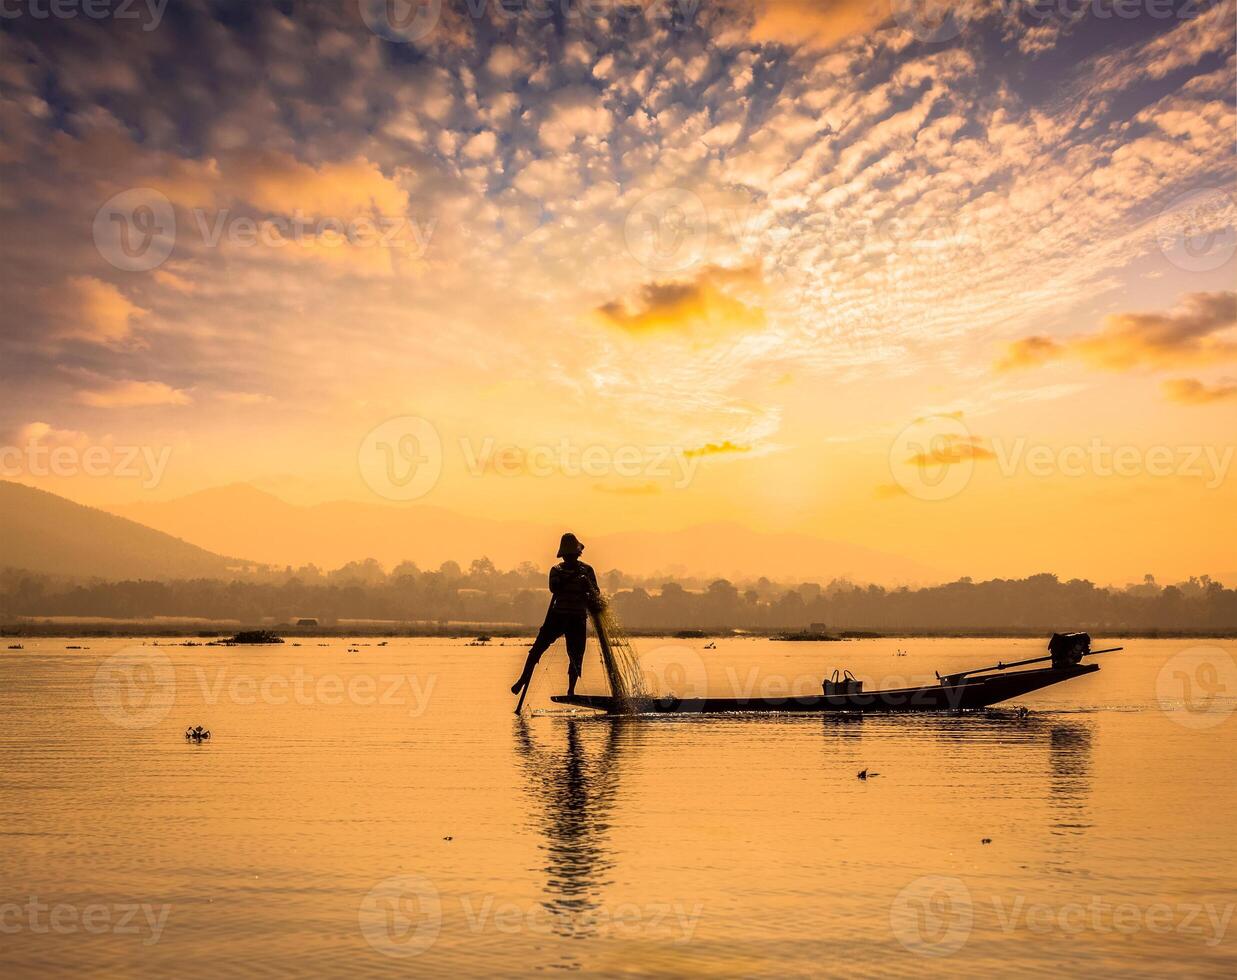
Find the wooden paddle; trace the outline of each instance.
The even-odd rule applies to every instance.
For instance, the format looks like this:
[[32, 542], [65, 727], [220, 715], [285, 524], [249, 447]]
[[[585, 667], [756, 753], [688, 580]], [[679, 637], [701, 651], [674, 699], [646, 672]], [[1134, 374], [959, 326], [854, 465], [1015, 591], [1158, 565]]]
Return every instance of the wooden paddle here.
[[514, 710], [515, 715], [520, 715], [522, 710], [529, 687], [531, 683], [531, 674], [529, 679], [525, 681], [522, 687], [518, 701], [518, 702]]

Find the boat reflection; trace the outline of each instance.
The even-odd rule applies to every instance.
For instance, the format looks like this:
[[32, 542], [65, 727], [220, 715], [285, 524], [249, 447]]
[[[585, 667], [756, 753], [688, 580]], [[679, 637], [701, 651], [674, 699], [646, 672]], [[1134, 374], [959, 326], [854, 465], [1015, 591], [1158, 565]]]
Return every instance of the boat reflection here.
[[1091, 793], [1092, 729], [1090, 723], [1054, 721], [1049, 732], [1049, 761], [1051, 772], [1051, 793], [1049, 802], [1056, 819], [1052, 826], [1054, 833], [1070, 836], [1084, 835], [1092, 826], [1089, 802]]
[[551, 738], [535, 738], [527, 720], [522, 717], [515, 719], [515, 746], [526, 776], [532, 827], [543, 836], [545, 895], [542, 904], [549, 914], [554, 933], [567, 938], [586, 938], [596, 934], [603, 890], [615, 862], [608, 848], [608, 833], [618, 785], [621, 760], [632, 743], [634, 732], [626, 718], [587, 721], [568, 719], [550, 724]]

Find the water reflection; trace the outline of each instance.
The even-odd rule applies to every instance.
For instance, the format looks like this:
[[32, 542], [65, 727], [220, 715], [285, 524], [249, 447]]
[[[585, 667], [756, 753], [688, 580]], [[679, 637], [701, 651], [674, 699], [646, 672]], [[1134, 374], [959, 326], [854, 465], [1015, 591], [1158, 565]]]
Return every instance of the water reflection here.
[[1049, 735], [1049, 761], [1051, 772], [1050, 806], [1056, 819], [1052, 826], [1054, 833], [1076, 836], [1083, 834], [1092, 827], [1089, 805], [1091, 789], [1092, 731], [1089, 723], [1071, 722], [1053, 722]]
[[608, 837], [619, 778], [620, 763], [630, 744], [632, 730], [624, 718], [590, 722], [570, 719], [552, 724], [551, 737], [535, 738], [527, 720], [521, 717], [515, 720], [515, 745], [527, 779], [527, 791], [532, 803], [532, 827], [543, 836], [545, 895], [542, 905], [550, 913], [553, 931], [563, 937], [586, 938], [596, 934], [603, 891], [615, 862], [608, 848]]

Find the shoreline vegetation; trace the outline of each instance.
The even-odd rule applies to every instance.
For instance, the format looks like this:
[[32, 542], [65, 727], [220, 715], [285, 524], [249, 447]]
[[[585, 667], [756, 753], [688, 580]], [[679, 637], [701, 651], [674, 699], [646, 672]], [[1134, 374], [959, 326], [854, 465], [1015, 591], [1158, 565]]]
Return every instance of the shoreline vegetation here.
[[[311, 566], [248, 577], [153, 580], [110, 580], [46, 575], [12, 568], [0, 569], [0, 636], [136, 636], [226, 639], [246, 630], [269, 630], [285, 637], [361, 637], [526, 638], [535, 634], [548, 602], [545, 571], [530, 562], [504, 572], [483, 558], [464, 568], [453, 561], [426, 571], [407, 561], [388, 572], [376, 561], [355, 562], [328, 573]], [[1045, 637], [1059, 630], [1085, 630], [1095, 635], [1137, 638], [1224, 638], [1237, 636], [1237, 592], [1204, 575], [1162, 586], [1151, 575], [1127, 587], [1103, 587], [1082, 579], [1062, 580], [1051, 574], [976, 582], [969, 578], [918, 588], [858, 584], [848, 581], [786, 583], [762, 577], [736, 581], [687, 577], [636, 577], [611, 569], [598, 577], [626, 634], [686, 639], [748, 636], [807, 641], [869, 637]]]
[[[200, 640], [203, 644], [226, 646], [250, 643], [273, 643], [291, 639], [371, 638], [375, 639], [428, 638], [470, 640], [474, 646], [499, 645], [505, 640], [534, 638], [536, 627], [467, 623], [377, 625], [339, 625], [332, 627], [298, 627], [284, 624], [266, 625], [259, 631], [280, 638], [260, 640], [235, 639], [241, 633], [255, 631], [241, 630], [237, 625], [206, 622], [170, 625], [159, 619], [122, 621], [74, 619], [70, 622], [0, 622], [0, 639], [70, 638], [138, 638]], [[1050, 634], [1042, 629], [1012, 627], [1005, 629], [906, 630], [883, 633], [872, 631], [844, 631], [839, 633], [791, 634], [780, 631], [719, 629], [713, 630], [624, 630], [631, 638], [709, 639], [769, 639], [785, 641], [838, 642], [872, 639], [1042, 639]], [[1134, 631], [1109, 631], [1096, 629], [1093, 634], [1115, 639], [1237, 639], [1237, 629], [1218, 631], [1149, 630]]]
[[[157, 622], [116, 624], [108, 622], [81, 622], [73, 626], [32, 622], [0, 625], [0, 638], [7, 640], [104, 640], [109, 637], [197, 641], [183, 644], [187, 646], [239, 646], [251, 641], [233, 641], [236, 629], [173, 629]], [[505, 640], [531, 640], [538, 632], [530, 626], [506, 631], [489, 626], [484, 632], [452, 625], [430, 627], [402, 626], [391, 629], [357, 630], [353, 629], [305, 630], [277, 626], [271, 631], [281, 639], [256, 641], [260, 643], [338, 638], [362, 640], [396, 640], [400, 638], [437, 638], [441, 640], [469, 640], [468, 646], [502, 646]], [[857, 640], [1042, 640], [1049, 635], [1042, 630], [969, 630], [908, 631], [880, 634], [865, 631], [846, 636], [823, 634], [809, 638], [816, 642], [847, 642]], [[785, 638], [763, 632], [724, 630], [710, 631], [691, 630], [692, 637], [681, 637], [663, 630], [636, 630], [626, 632], [631, 638], [667, 638], [711, 640], [763, 640]], [[1222, 632], [1152, 631], [1102, 633], [1107, 640], [1237, 640], [1237, 630]]]

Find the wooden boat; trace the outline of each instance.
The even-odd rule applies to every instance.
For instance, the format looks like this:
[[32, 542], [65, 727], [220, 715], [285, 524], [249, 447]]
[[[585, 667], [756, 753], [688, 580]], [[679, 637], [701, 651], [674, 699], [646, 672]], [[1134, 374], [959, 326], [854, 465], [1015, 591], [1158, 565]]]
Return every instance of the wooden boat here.
[[[1080, 663], [1083, 656], [1116, 651], [1120, 647], [1091, 652], [1086, 634], [1055, 634], [1053, 644], [1060, 637], [1070, 637], [1073, 645], [1058, 644], [1052, 656], [1002, 664], [938, 677], [938, 684], [865, 692], [861, 690], [799, 697], [681, 698], [674, 695], [643, 699], [626, 706], [610, 696], [580, 695], [560, 695], [550, 698], [555, 703], [600, 710], [612, 713], [667, 714], [765, 712], [827, 713], [832, 712], [890, 713], [905, 712], [948, 712], [981, 709], [1073, 678], [1099, 671], [1099, 665]], [[1004, 673], [1009, 668], [1052, 660], [1050, 667]]]

